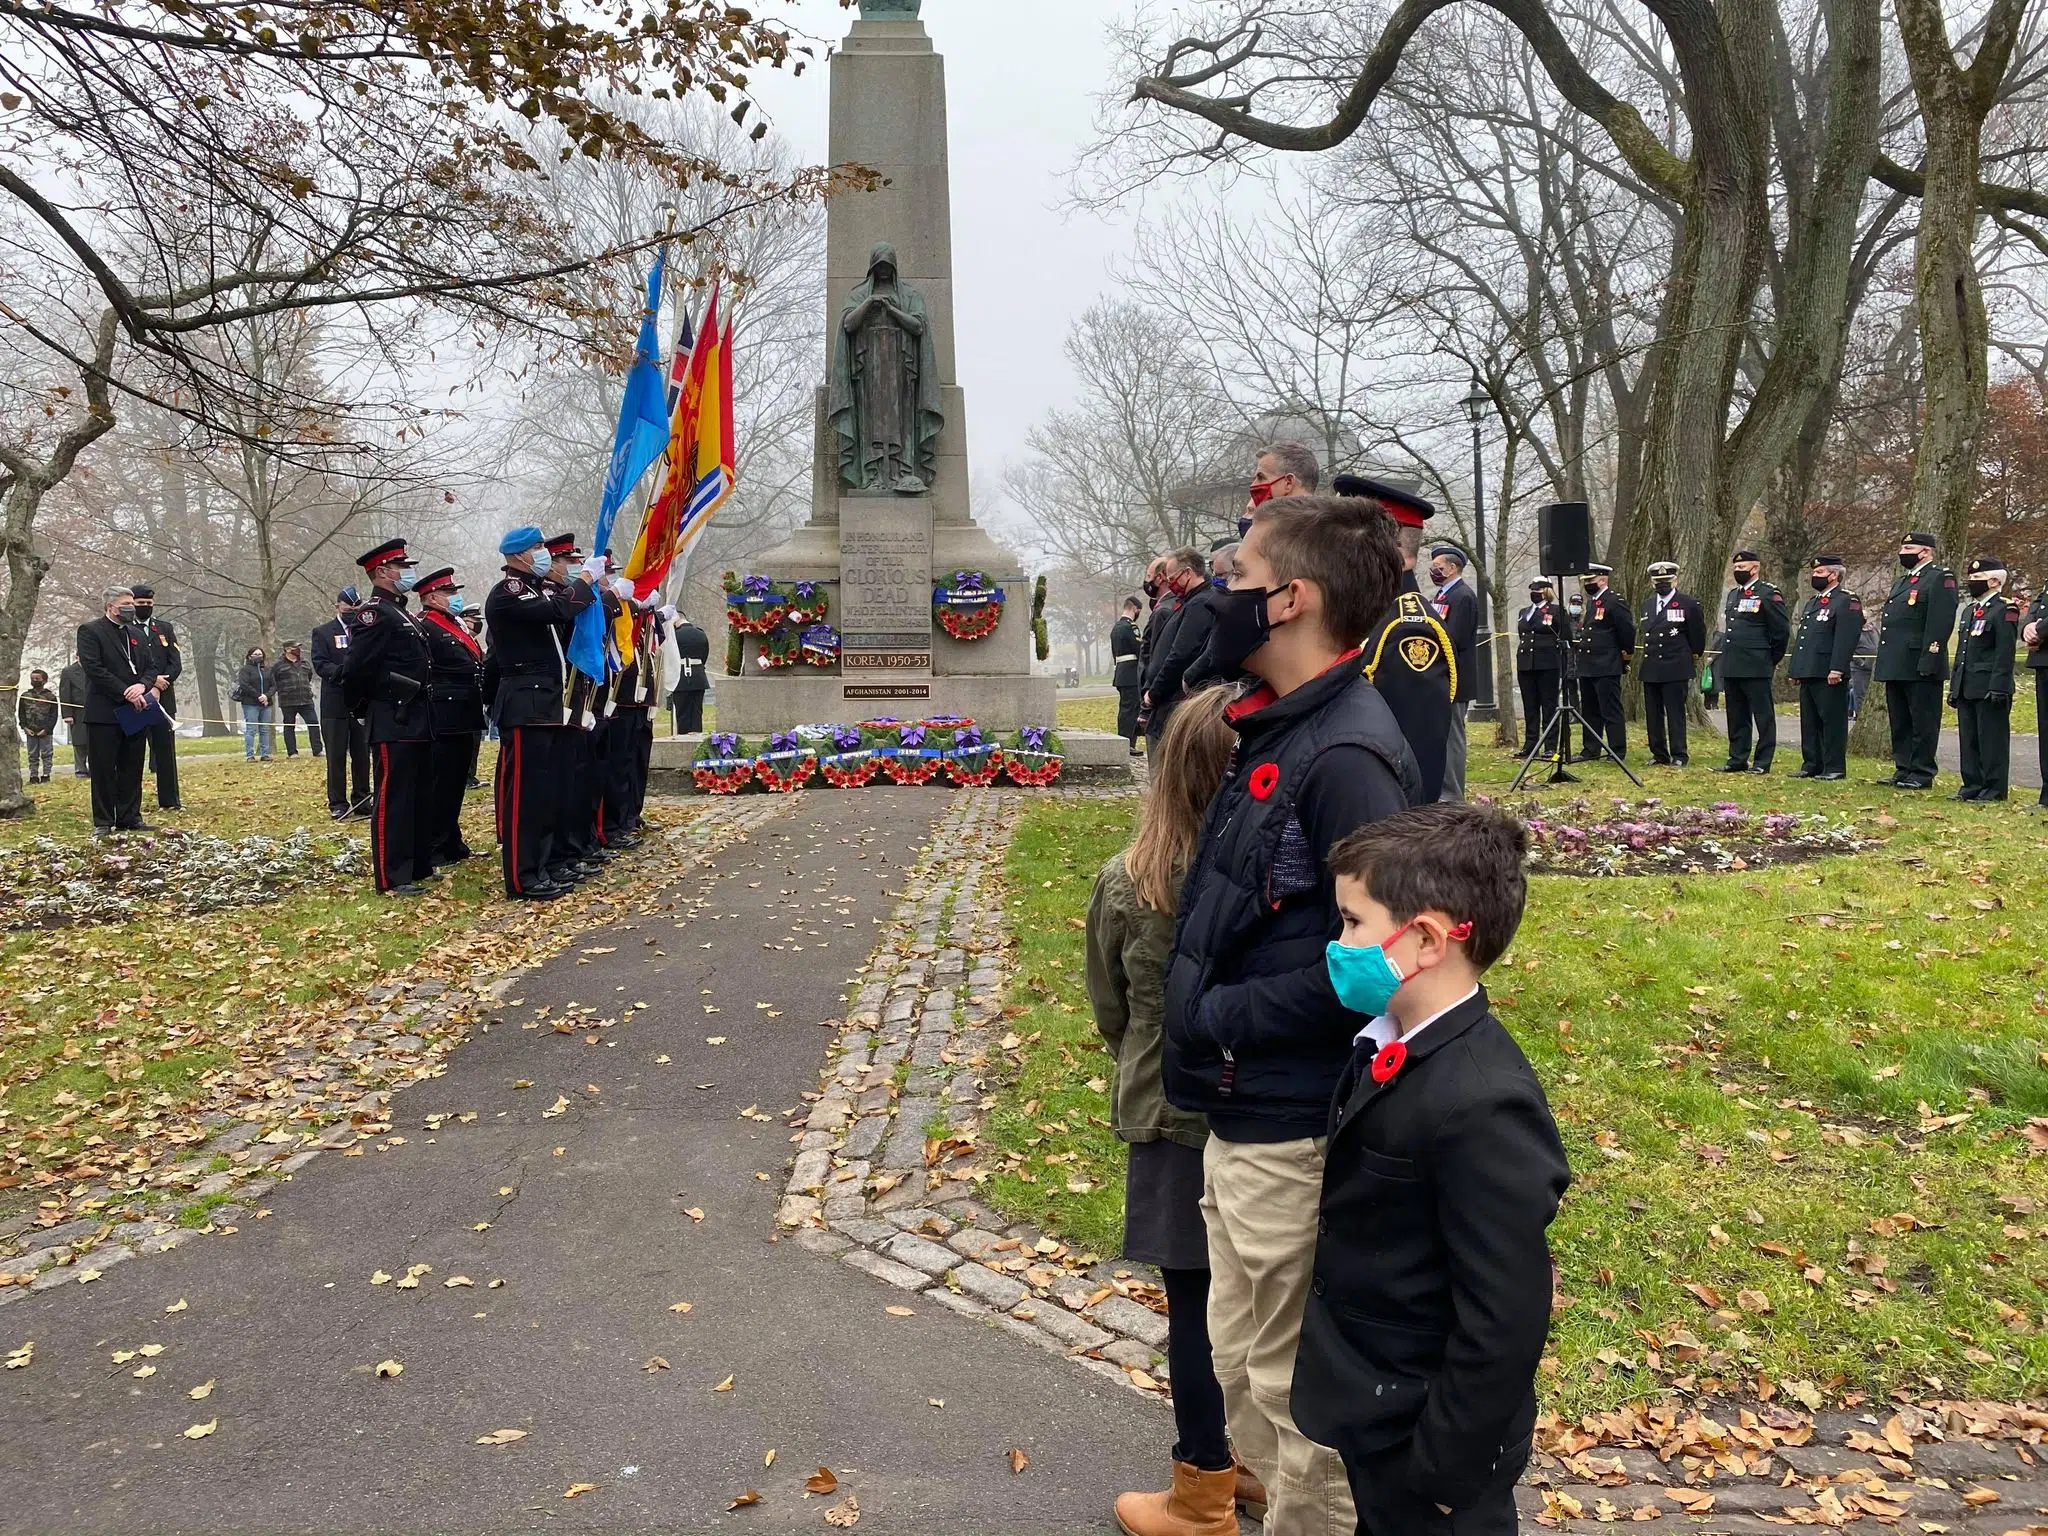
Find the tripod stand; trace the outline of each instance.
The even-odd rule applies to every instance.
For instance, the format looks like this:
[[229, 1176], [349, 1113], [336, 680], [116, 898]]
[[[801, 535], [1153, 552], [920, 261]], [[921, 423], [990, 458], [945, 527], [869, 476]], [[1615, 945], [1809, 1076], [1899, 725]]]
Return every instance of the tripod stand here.
[[[1602, 758], [1609, 759], [1640, 789], [1647, 787], [1579, 709], [1574, 645], [1567, 643], [1561, 649], [1560, 704], [1541, 725], [1534, 750], [1523, 762], [1509, 788], [1510, 793], [1521, 790], [1538, 761], [1547, 761], [1552, 765], [1547, 784], [1576, 783], [1580, 781], [1566, 766], [1572, 759], [1570, 745], [1572, 722], [1577, 722], [1582, 738], [1596, 741]], [[1546, 742], [1553, 743], [1550, 753], [1542, 751]]]

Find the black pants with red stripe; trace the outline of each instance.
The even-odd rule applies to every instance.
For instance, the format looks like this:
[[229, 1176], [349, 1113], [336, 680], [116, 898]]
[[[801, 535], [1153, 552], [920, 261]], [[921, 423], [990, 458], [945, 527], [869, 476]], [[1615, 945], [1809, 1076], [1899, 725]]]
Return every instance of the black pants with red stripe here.
[[417, 882], [433, 874], [432, 798], [428, 786], [431, 746], [428, 740], [380, 742], [372, 745], [373, 775], [372, 849], [376, 886], [380, 893]]
[[493, 782], [499, 847], [506, 892], [510, 896], [547, 883], [543, 871], [553, 856], [555, 816], [560, 794], [559, 765], [570, 732], [561, 726], [528, 725], [501, 729], [498, 759]]
[[602, 840], [608, 845], [618, 834], [636, 832], [640, 824], [652, 738], [649, 709], [621, 707], [604, 727], [602, 748], [603, 792], [597, 824]]
[[597, 729], [573, 725], [565, 728], [554, 768], [558, 796], [549, 861], [552, 866], [594, 858], [599, 844], [596, 825], [602, 782]]

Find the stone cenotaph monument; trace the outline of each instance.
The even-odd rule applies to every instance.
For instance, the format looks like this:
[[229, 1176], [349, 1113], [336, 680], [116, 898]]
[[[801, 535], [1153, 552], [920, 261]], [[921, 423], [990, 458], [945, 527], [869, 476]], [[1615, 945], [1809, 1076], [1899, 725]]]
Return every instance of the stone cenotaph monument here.
[[[827, 202], [826, 368], [817, 396], [811, 517], [786, 542], [754, 557], [743, 573], [826, 584], [842, 646], [837, 668], [796, 667], [765, 673], [757, 663], [759, 640], [749, 639], [740, 676], [717, 679], [718, 729], [753, 736], [803, 723], [848, 722], [871, 716], [967, 715], [991, 733], [1054, 722], [1054, 682], [1032, 676], [1031, 590], [1019, 558], [974, 523], [970, 506], [965, 400], [956, 374], [946, 94], [943, 61], [918, 17], [920, 0], [862, 0], [861, 14], [830, 65], [830, 157], [833, 164], [863, 166], [883, 178], [875, 190], [843, 192]], [[956, 640], [933, 621], [933, 589], [960, 571], [978, 572], [1007, 596], [997, 629], [979, 640]]]

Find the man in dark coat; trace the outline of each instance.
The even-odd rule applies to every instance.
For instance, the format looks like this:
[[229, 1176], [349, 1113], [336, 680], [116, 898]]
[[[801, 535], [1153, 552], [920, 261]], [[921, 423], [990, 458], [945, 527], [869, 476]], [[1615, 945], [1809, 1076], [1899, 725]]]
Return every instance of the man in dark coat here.
[[413, 589], [422, 604], [421, 631], [428, 645], [431, 743], [427, 767], [426, 793], [431, 857], [435, 865], [453, 865], [473, 856], [461, 830], [461, 812], [485, 719], [482, 691], [483, 665], [482, 647], [450, 606], [461, 589], [450, 566], [423, 575]]
[[[1170, 596], [1163, 599], [1153, 621], [1157, 634], [1145, 675], [1142, 701], [1148, 750], [1155, 750], [1167, 718], [1180, 699], [1185, 672], [1201, 654], [1214, 621], [1213, 609], [1203, 595], [1210, 591], [1204, 560], [1191, 546], [1169, 555], [1164, 579]], [[1192, 649], [1184, 644], [1183, 630], [1199, 631]]]
[[1480, 660], [1475, 654], [1480, 615], [1479, 600], [1466, 576], [1467, 560], [1462, 549], [1443, 543], [1431, 551], [1430, 571], [1436, 590], [1430, 604], [1452, 644], [1456, 683], [1448, 724], [1442, 799], [1464, 800], [1467, 751], [1467, 715], [1471, 699], [1475, 696]]
[[1453, 698], [1459, 681], [1451, 638], [1421, 594], [1414, 567], [1420, 551], [1425, 521], [1435, 513], [1433, 504], [1401, 487], [1351, 474], [1339, 474], [1332, 483], [1337, 496], [1372, 499], [1393, 521], [1402, 566], [1392, 607], [1377, 620], [1362, 645], [1362, 672], [1379, 692], [1403, 731], [1424, 799], [1434, 801], [1442, 795]]
[[1772, 683], [1776, 667], [1783, 658], [1790, 638], [1790, 616], [1781, 591], [1761, 577], [1761, 560], [1756, 550], [1737, 550], [1732, 563], [1734, 584], [1725, 596], [1722, 617], [1722, 650], [1715, 667], [1716, 684], [1725, 698], [1729, 759], [1712, 771], [1768, 774], [1776, 746], [1776, 719]]
[[319, 710], [327, 760], [326, 783], [330, 816], [336, 820], [368, 813], [371, 804], [370, 769], [367, 729], [348, 707], [341, 680], [349, 642], [348, 619], [360, 604], [358, 589], [352, 586], [341, 590], [336, 599], [336, 619], [311, 631], [311, 663], [320, 681]]
[[[2048, 589], [2036, 593], [2028, 607], [2022, 623], [2021, 637], [2025, 650], [2025, 665], [2033, 677], [2037, 706], [2037, 722], [2048, 722]], [[2048, 726], [2037, 723], [2037, 748], [2042, 786], [2038, 804], [2048, 809]]]
[[430, 653], [421, 622], [408, 612], [398, 584], [406, 568], [417, 564], [407, 553], [405, 539], [391, 539], [357, 559], [371, 585], [369, 599], [350, 619], [350, 638], [341, 674], [349, 704], [366, 716], [372, 761], [373, 805], [371, 815], [373, 871], [377, 891], [390, 896], [409, 897], [424, 894], [425, 883], [440, 879], [434, 868], [434, 834], [427, 780], [431, 748]]
[[1517, 617], [1517, 673], [1524, 718], [1523, 756], [1532, 756], [1563, 749], [1569, 755], [1569, 740], [1560, 743], [1554, 734], [1563, 728], [1556, 724], [1567, 651], [1572, 642], [1571, 614], [1557, 601], [1553, 582], [1542, 576], [1529, 583], [1529, 604]]
[[1583, 610], [1574, 625], [1573, 641], [1583, 723], [1580, 761], [1596, 761], [1603, 757], [1602, 739], [1618, 760], [1626, 758], [1626, 731], [1621, 684], [1638, 639], [1627, 603], [1611, 587], [1612, 568], [1595, 563], [1582, 578]]
[[2010, 717], [2014, 685], [2014, 664], [2021, 614], [2019, 607], [2002, 595], [2007, 571], [2000, 558], [1986, 555], [1972, 559], [1967, 575], [1969, 598], [1960, 608], [1957, 629], [1957, 651], [1948, 702], [1957, 710], [1962, 788], [1951, 798], [1967, 801], [2004, 801], [2009, 793]]
[[539, 528], [529, 525], [511, 530], [500, 540], [505, 576], [490, 592], [485, 609], [493, 683], [492, 712], [500, 732], [500, 754], [494, 777], [499, 847], [507, 896], [523, 900], [552, 901], [571, 889], [542, 872], [557, 860], [553, 847], [558, 807], [559, 758], [568, 734], [564, 637], [579, 611], [595, 600], [595, 571], [587, 568], [564, 585], [547, 580], [554, 559]]
[[1947, 641], [1954, 624], [1959, 598], [1955, 574], [1934, 562], [1936, 543], [1933, 533], [1913, 530], [1902, 541], [1899, 552], [1900, 576], [1895, 579], [1881, 616], [1874, 679], [1885, 685], [1895, 773], [1876, 782], [1909, 791], [1931, 788], [1936, 772], [1944, 684], [1948, 675]]
[[1850, 681], [1865, 615], [1858, 597], [1841, 586], [1845, 563], [1840, 555], [1824, 554], [1815, 557], [1810, 579], [1814, 592], [1802, 609], [1787, 675], [1799, 685], [1802, 765], [1793, 777], [1842, 781], [1846, 776]]
[[[575, 628], [573, 619], [558, 629], [558, 640], [564, 657], [568, 731], [556, 768], [557, 812], [551, 876], [559, 883], [595, 874], [614, 857], [599, 841], [596, 822], [600, 793], [600, 725], [605, 719], [609, 678], [591, 678], [566, 661]], [[567, 587], [583, 554], [573, 533], [560, 533], [547, 540], [551, 559], [548, 581], [556, 587]], [[617, 598], [606, 586], [601, 555], [584, 562], [592, 572], [597, 600], [603, 606], [605, 631], [608, 636], [617, 611]]]
[[678, 657], [678, 677], [670, 699], [675, 735], [695, 734], [702, 731], [704, 699], [709, 686], [710, 641], [705, 631], [686, 617], [679, 617], [675, 631], [675, 641]]
[[1138, 755], [1139, 716], [1143, 682], [1140, 664], [1140, 642], [1136, 622], [1143, 608], [1140, 598], [1132, 596], [1124, 600], [1120, 616], [1112, 626], [1109, 644], [1112, 663], [1112, 680], [1119, 697], [1117, 733], [1127, 739], [1131, 755]]
[[155, 779], [158, 803], [161, 810], [182, 810], [176, 751], [176, 704], [174, 686], [183, 671], [182, 657], [173, 625], [154, 616], [154, 586], [140, 582], [132, 585], [138, 625], [151, 650], [155, 672], [154, 683], [163, 709], [154, 716], [146, 734], [149, 767]]
[[84, 710], [89, 684], [82, 664], [75, 658], [59, 672], [58, 689], [61, 715], [69, 731], [75, 777], [89, 776], [88, 738], [84, 722]]
[[[155, 686], [155, 652], [136, 623], [133, 593], [123, 586], [103, 592], [103, 616], [78, 627], [75, 647], [88, 684], [82, 715], [90, 743], [91, 810], [95, 835], [154, 830], [141, 820], [141, 796], [147, 731], [133, 713], [151, 708], [160, 697]], [[124, 716], [137, 727], [132, 733], [122, 723]]]
[[1683, 767], [1688, 762], [1687, 706], [1707, 641], [1704, 613], [1696, 598], [1677, 589], [1679, 567], [1672, 561], [1657, 561], [1647, 567], [1652, 587], [1641, 617], [1639, 680], [1643, 691], [1646, 731], [1653, 764]]

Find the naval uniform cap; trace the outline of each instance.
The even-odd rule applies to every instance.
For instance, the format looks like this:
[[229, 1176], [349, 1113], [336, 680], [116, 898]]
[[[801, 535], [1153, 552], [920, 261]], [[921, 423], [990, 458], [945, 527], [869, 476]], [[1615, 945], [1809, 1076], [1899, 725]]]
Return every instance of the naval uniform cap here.
[[455, 567], [444, 567], [427, 574], [418, 580], [413, 589], [415, 593], [424, 594], [435, 591], [457, 592], [463, 589], [454, 579]]
[[417, 565], [417, 561], [407, 555], [407, 541], [401, 537], [386, 541], [357, 558], [356, 563], [367, 572], [388, 564]]
[[508, 557], [523, 553], [546, 542], [545, 536], [538, 525], [522, 525], [508, 531], [502, 536], [498, 547], [501, 555]]
[[1432, 503], [1412, 492], [1362, 476], [1347, 473], [1337, 475], [1332, 482], [1332, 489], [1339, 497], [1359, 497], [1377, 501], [1395, 522], [1403, 526], [1421, 528], [1436, 510]]
[[1676, 578], [1679, 573], [1680, 568], [1676, 562], [1667, 560], [1651, 562], [1647, 567], [1647, 574], [1654, 578], [1659, 577], [1667, 577]]
[[1610, 565], [1594, 563], [1587, 565], [1585, 575], [1611, 576], [1614, 570]]

